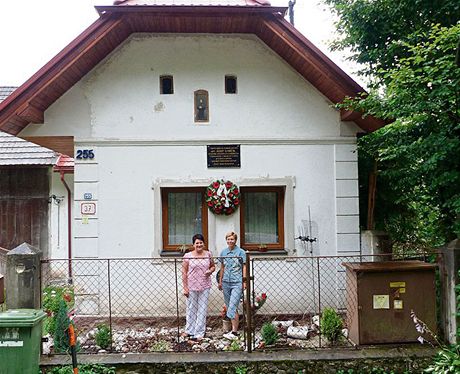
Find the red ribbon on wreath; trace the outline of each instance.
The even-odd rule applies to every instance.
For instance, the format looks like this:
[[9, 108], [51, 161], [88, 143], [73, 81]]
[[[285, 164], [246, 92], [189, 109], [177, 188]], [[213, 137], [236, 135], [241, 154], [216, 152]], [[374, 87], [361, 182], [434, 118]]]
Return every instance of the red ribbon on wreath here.
[[239, 189], [233, 182], [229, 181], [220, 180], [216, 180], [210, 184], [207, 188], [206, 193], [206, 201], [208, 208], [215, 214], [222, 215], [229, 215], [233, 214], [236, 210], [240, 202], [240, 193]]

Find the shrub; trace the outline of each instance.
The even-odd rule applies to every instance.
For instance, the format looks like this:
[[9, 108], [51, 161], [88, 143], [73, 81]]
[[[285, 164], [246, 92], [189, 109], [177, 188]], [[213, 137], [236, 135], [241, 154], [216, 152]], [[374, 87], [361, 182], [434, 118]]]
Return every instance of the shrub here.
[[54, 351], [57, 353], [61, 353], [70, 352], [70, 344], [69, 340], [68, 329], [70, 324], [70, 320], [68, 316], [67, 309], [67, 305], [65, 301], [61, 299], [59, 304], [59, 308], [55, 319], [54, 334], [53, 333], [54, 345]]
[[95, 335], [95, 341], [97, 345], [103, 349], [104, 349], [108, 348], [111, 344], [112, 341], [111, 336], [111, 331], [109, 327], [105, 324], [99, 324], [97, 327], [97, 331]]
[[48, 333], [54, 336], [56, 324], [56, 318], [58, 313], [61, 300], [64, 300], [66, 304], [68, 310], [74, 307], [74, 289], [70, 286], [47, 286], [43, 291], [43, 310], [47, 313], [48, 317], [44, 323], [44, 329], [46, 335]]
[[261, 333], [263, 341], [264, 341], [266, 345], [270, 345], [274, 344], [278, 341], [279, 337], [276, 327], [271, 323], [265, 323], [262, 327]]
[[342, 334], [343, 323], [342, 320], [335, 310], [331, 308], [324, 308], [322, 315], [320, 325], [321, 334], [327, 338], [331, 344], [332, 344], [339, 340]]

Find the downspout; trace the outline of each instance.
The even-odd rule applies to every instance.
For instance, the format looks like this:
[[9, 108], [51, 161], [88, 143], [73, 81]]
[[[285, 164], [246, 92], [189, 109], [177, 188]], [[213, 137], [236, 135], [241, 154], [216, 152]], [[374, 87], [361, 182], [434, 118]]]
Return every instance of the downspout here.
[[71, 191], [64, 178], [65, 173], [63, 172], [65, 171], [60, 171], [60, 178], [63, 184], [67, 191], [67, 195], [68, 211], [67, 215], [68, 221], [68, 269], [69, 283], [72, 283], [72, 266], [71, 262], [72, 256], [72, 239], [71, 232], [72, 234], [71, 225], [71, 209], [72, 205], [71, 202]]

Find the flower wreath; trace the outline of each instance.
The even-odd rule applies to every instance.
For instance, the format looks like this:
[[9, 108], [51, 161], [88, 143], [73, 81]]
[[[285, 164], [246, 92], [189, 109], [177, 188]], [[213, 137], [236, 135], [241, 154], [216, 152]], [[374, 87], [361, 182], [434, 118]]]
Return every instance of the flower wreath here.
[[239, 204], [240, 200], [240, 193], [238, 187], [231, 181], [218, 180], [213, 182], [207, 187], [206, 194], [206, 202], [210, 210], [215, 214], [221, 215], [222, 214], [226, 215], [230, 215], [235, 212]]

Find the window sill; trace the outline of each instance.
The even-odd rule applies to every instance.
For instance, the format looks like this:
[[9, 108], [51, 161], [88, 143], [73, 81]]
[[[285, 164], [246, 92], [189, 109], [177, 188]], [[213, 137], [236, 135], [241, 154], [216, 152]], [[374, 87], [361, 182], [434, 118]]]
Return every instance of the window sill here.
[[184, 254], [185, 253], [183, 253], [179, 251], [164, 250], [160, 252], [160, 257], [173, 258], [182, 258]]
[[253, 250], [246, 251], [246, 253], [250, 255], [250, 257], [259, 257], [278, 256], [288, 256], [288, 252], [284, 249], [278, 249], [274, 250], [269, 250], [262, 252], [263, 251]]

